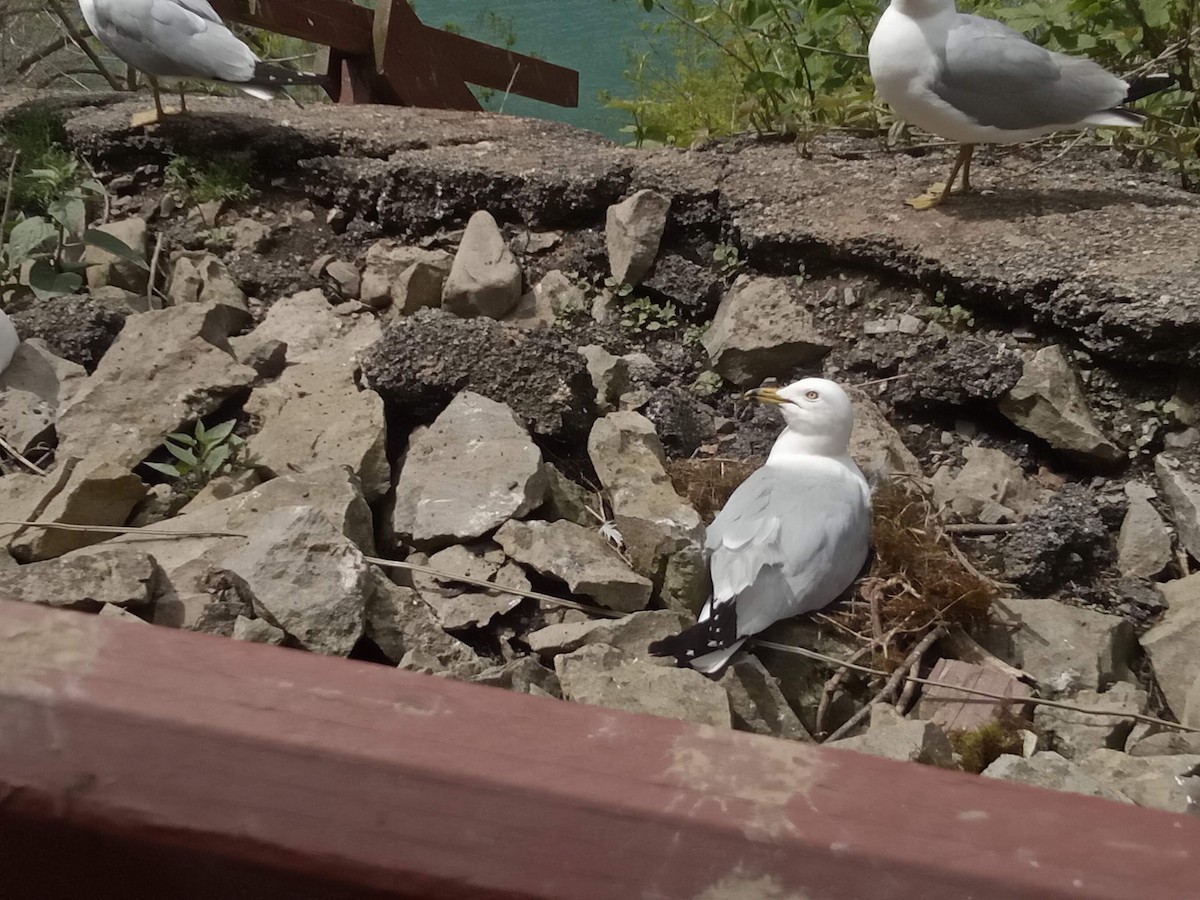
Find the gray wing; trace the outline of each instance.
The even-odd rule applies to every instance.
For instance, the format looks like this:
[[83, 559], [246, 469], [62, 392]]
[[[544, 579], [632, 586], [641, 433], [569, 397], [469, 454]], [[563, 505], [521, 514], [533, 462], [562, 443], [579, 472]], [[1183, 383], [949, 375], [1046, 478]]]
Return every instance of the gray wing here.
[[1080, 123], [1089, 116], [1118, 105], [1125, 99], [1127, 84], [1090, 60], [1051, 52], [1032, 43], [1016, 31], [992, 19], [960, 14], [948, 34], [940, 72], [932, 87], [934, 93], [979, 124], [1010, 130], [1020, 130]]
[[[828, 473], [805, 474], [761, 467], [737, 489], [707, 531], [706, 542], [714, 588], [712, 607], [735, 602], [739, 635], [754, 634], [781, 618], [824, 607], [838, 596], [858, 574], [868, 553], [870, 526], [869, 503], [864, 486], [854, 478], [831, 478]], [[700, 618], [711, 616], [711, 607]]]
[[244, 83], [253, 77], [257, 60], [253, 52], [226, 27], [205, 0], [126, 0], [119, 2], [97, 2], [98, 38], [125, 62], [148, 74], [161, 77], [198, 78]]

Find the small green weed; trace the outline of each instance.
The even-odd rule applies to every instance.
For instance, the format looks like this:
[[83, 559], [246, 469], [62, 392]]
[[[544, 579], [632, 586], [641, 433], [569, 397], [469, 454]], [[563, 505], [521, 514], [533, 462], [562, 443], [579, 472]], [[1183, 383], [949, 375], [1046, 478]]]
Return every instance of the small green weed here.
[[713, 259], [724, 276], [731, 276], [737, 274], [745, 265], [745, 261], [741, 259], [738, 248], [734, 245], [726, 243], [718, 243], [714, 249]]
[[692, 391], [703, 396], [708, 396], [717, 392], [721, 387], [723, 383], [722, 377], [715, 372], [710, 370], [701, 373], [692, 384]]
[[931, 320], [951, 332], [959, 332], [969, 330], [975, 327], [975, 321], [972, 311], [958, 304], [948, 304], [945, 292], [939, 289], [934, 295], [931, 307]]
[[621, 326], [638, 333], [650, 333], [678, 327], [679, 321], [677, 309], [673, 303], [657, 304], [644, 297], [631, 297], [622, 306]]
[[202, 421], [197, 421], [193, 434], [173, 433], [168, 435], [163, 446], [174, 458], [174, 462], [167, 463], [147, 462], [147, 466], [162, 474], [177, 480], [186, 493], [195, 494], [214, 477], [230, 474], [236, 470], [248, 467], [252, 462], [244, 456], [245, 440], [232, 432], [237, 420], [230, 419], [207, 430]]
[[249, 184], [252, 171], [251, 153], [232, 153], [220, 160], [208, 161], [198, 161], [183, 155], [174, 157], [167, 165], [164, 174], [164, 183], [168, 190], [176, 194], [185, 205], [215, 202], [234, 202], [250, 199], [255, 193]]

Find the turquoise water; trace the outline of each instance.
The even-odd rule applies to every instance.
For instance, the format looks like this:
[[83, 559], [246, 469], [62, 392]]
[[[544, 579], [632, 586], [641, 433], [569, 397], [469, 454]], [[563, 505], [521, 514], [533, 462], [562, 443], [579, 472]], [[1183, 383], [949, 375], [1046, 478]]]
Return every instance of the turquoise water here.
[[[440, 27], [448, 23], [472, 37], [504, 46], [506, 37], [516, 37], [513, 49], [580, 71], [580, 101], [578, 109], [565, 109], [514, 96], [505, 98], [503, 112], [566, 121], [604, 134], [615, 140], [627, 140], [618, 130], [629, 122], [627, 114], [605, 108], [598, 98], [602, 90], [617, 96], [629, 96], [630, 90], [623, 78], [630, 52], [646, 49], [648, 40], [638, 26], [650, 18], [634, 0], [417, 0], [414, 5], [425, 24]], [[487, 105], [494, 110], [499, 104], [498, 97]]]

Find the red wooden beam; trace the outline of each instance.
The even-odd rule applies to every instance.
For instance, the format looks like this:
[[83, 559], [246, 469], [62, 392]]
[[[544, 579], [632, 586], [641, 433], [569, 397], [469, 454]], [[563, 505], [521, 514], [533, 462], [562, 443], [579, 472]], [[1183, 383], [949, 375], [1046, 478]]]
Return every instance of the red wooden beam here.
[[[419, 21], [407, 23], [413, 29], [410, 40], [424, 56], [431, 56], [437, 65], [451, 64], [464, 81], [500, 91], [505, 91], [565, 107], [578, 106], [578, 71], [462, 36], [423, 25]], [[372, 56], [374, 52], [374, 12], [348, 0], [212, 0], [213, 7], [222, 17], [326, 46], [346, 56]]]
[[0, 601], [0, 867], [5, 898], [72, 898], [359, 897], [603, 900], [797, 896], [811, 900], [1031, 900], [1194, 899], [1200, 820], [774, 739], [520, 695], [362, 663]]
[[406, 0], [377, 0], [374, 21], [374, 57], [378, 73], [382, 75], [403, 104], [422, 107], [477, 110], [482, 108], [458, 71], [456, 57], [436, 55], [426, 36], [431, 30], [424, 26]]

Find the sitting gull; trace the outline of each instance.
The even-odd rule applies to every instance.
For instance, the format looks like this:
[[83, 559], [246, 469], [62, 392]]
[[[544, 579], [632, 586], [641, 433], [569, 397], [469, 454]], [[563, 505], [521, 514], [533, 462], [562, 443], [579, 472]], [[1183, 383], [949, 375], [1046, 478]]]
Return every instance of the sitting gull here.
[[705, 545], [714, 590], [693, 627], [649, 646], [651, 654], [674, 657], [681, 667], [690, 666], [707, 674], [718, 674], [745, 640], [781, 619], [820, 609], [832, 603], [853, 583], [868, 559], [871, 523], [869, 486], [847, 451], [854, 419], [851, 402], [839, 385], [821, 378], [807, 378], [783, 388], [761, 388], [747, 393], [746, 397], [781, 406], [786, 428], [776, 441], [766, 463], [737, 488], [707, 530]]
[[[159, 80], [206, 80], [230, 84], [259, 99], [272, 99], [280, 86], [324, 83], [324, 76], [301, 73], [260, 61], [246, 44], [231, 32], [206, 0], [78, 0], [84, 18], [95, 37], [116, 56], [147, 76], [154, 94], [155, 112], [134, 116], [134, 125], [153, 123], [168, 113], [161, 104]], [[181, 90], [181, 112], [187, 111]]]
[[962, 191], [970, 191], [970, 161], [975, 143], [1017, 143], [1060, 130], [1103, 126], [1128, 127], [1141, 125], [1144, 117], [1120, 105], [1174, 85], [1174, 75], [1158, 74], [1125, 81], [1091, 61], [1046, 50], [998, 21], [958, 12], [954, 0], [891, 0], [869, 42], [869, 66], [877, 91], [899, 117], [923, 129], [962, 144], [947, 183], [933, 185], [925, 194], [906, 201], [916, 209], [926, 209], [944, 202], [951, 193], [958, 173], [962, 171]]

